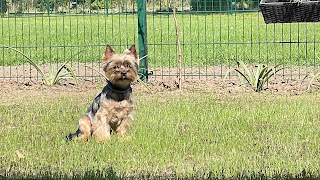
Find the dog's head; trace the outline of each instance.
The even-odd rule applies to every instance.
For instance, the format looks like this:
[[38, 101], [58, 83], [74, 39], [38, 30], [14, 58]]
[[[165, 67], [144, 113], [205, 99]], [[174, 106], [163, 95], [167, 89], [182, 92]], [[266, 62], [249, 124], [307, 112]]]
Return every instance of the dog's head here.
[[121, 54], [117, 54], [111, 47], [112, 46], [107, 45], [106, 49], [102, 57], [103, 65], [103, 72], [104, 70], [106, 76], [111, 83], [115, 86], [122, 88], [129, 86], [131, 82], [135, 81], [138, 75], [138, 58], [137, 53], [135, 47], [135, 45], [132, 45], [129, 49], [123, 50], [125, 51]]

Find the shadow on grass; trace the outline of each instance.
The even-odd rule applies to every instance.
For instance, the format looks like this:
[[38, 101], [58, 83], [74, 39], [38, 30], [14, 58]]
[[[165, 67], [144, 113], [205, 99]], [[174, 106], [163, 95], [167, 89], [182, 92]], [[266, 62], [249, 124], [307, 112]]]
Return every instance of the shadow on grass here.
[[[81, 180], [97, 180], [108, 179], [112, 180], [129, 179], [193, 179], [224, 179], [228, 180], [239, 179], [251, 179], [249, 180], [256, 179], [286, 179], [313, 180], [320, 179], [319, 170], [315, 173], [309, 173], [304, 170], [299, 174], [296, 175], [287, 173], [276, 173], [272, 176], [268, 176], [262, 172], [254, 173], [239, 173], [235, 176], [230, 177], [226, 177], [223, 173], [215, 173], [211, 172], [207, 173], [197, 173], [187, 176], [174, 174], [166, 175], [144, 174], [124, 175], [116, 173], [113, 168], [109, 168], [104, 170], [91, 170], [81, 173], [71, 172], [70, 174], [54, 173], [50, 171], [42, 172], [37, 174], [31, 173], [22, 173], [18, 172], [7, 174], [0, 174], [0, 179], [4, 179], [13, 180], [17, 179], [34, 180], [56, 180], [60, 179]], [[166, 174], [165, 172], [160, 174]]]

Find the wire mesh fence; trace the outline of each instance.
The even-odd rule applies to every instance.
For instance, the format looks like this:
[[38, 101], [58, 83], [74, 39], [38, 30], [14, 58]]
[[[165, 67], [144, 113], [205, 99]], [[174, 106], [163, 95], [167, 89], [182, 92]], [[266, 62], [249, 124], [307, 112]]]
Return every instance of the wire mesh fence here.
[[[35, 69], [27, 63], [22, 55], [5, 47], [12, 47], [18, 49], [41, 66], [44, 71], [48, 71], [52, 68], [57, 69], [61, 63], [68, 61], [79, 77], [90, 80], [100, 76], [96, 71], [101, 69], [100, 59], [106, 44], [110, 44], [119, 53], [132, 44], [141, 45], [138, 39], [140, 31], [139, 26], [139, 13], [138, 1], [100, 0], [91, 1], [81, 0], [61, 1], [63, 0], [29, 1], [0, 0], [0, 77], [19, 80], [32, 79], [41, 79]], [[308, 72], [316, 70], [319, 64], [318, 59], [319, 33], [320, 27], [319, 23], [306, 23], [266, 24], [259, 9], [259, 2], [255, 0], [230, 0], [226, 1], [218, 0], [179, 0], [177, 4], [177, 17], [180, 30], [183, 62], [183, 78], [208, 78], [223, 77], [229, 69], [236, 66], [236, 61], [241, 60], [248, 64], [255, 64], [262, 63], [275, 65], [280, 63], [284, 68], [280, 75], [291, 77], [304, 77]], [[177, 76], [177, 50], [175, 28], [172, 13], [172, 5], [170, 0], [151, 0], [145, 2], [145, 20], [146, 24], [145, 41], [147, 49], [147, 72], [153, 78], [158, 79]]]

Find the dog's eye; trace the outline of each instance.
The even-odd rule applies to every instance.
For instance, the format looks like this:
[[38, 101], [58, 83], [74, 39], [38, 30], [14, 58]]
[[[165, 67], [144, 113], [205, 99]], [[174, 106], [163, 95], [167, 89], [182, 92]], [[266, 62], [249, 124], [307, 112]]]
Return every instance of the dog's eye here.
[[126, 65], [127, 68], [131, 68], [131, 65], [129, 64]]
[[117, 65], [113, 67], [115, 68], [113, 69], [119, 69], [119, 66]]

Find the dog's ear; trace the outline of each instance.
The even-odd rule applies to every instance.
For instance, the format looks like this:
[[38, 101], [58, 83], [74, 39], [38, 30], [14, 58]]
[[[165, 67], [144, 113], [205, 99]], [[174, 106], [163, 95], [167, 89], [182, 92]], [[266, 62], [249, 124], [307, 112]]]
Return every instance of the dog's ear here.
[[138, 60], [138, 56], [136, 50], [135, 45], [133, 45], [127, 50], [130, 50], [126, 53], [133, 56], [134, 56], [135, 59]]
[[112, 56], [116, 53], [115, 52], [111, 47], [112, 46], [108, 45], [107, 44], [106, 49], [102, 57], [103, 64], [104, 63], [106, 63], [111, 57]]

